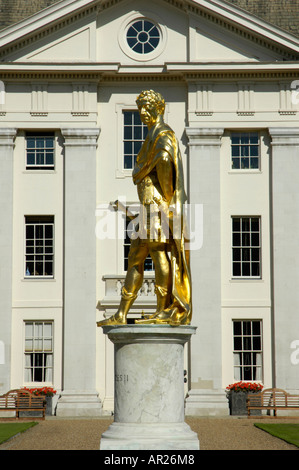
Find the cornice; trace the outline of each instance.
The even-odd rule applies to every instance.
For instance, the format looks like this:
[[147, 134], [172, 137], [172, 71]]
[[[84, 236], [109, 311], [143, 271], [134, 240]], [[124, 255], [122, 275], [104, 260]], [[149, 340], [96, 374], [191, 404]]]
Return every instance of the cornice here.
[[193, 81], [208, 80], [280, 80], [297, 79], [299, 67], [296, 63], [281, 62], [268, 64], [255, 63], [233, 64], [211, 64], [199, 63], [165, 64], [155, 68], [150, 66], [122, 67], [116, 63], [109, 63], [59, 64], [5, 63], [0, 64], [0, 78], [2, 81], [11, 80], [49, 80], [53, 81], [66, 80], [77, 80], [99, 82], [139, 82], [150, 81], [181, 82], [189, 83]]

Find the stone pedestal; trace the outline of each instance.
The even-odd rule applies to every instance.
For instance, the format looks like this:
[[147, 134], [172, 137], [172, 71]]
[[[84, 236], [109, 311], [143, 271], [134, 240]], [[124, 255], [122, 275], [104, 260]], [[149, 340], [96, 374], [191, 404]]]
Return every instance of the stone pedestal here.
[[125, 325], [123, 326], [107, 326], [103, 328], [104, 332], [114, 344], [115, 383], [114, 398], [114, 422], [102, 436], [100, 450], [199, 450], [199, 442], [197, 436], [184, 421], [184, 345], [196, 331], [195, 327], [190, 326], [170, 327], [166, 325]]

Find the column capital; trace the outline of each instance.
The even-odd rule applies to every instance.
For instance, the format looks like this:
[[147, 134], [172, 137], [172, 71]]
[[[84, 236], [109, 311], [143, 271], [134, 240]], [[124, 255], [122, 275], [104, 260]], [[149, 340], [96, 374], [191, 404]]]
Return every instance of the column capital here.
[[17, 133], [17, 129], [15, 128], [0, 128], [0, 146], [13, 146], [14, 144], [15, 138]]
[[100, 128], [64, 128], [60, 130], [65, 140], [64, 146], [96, 146], [98, 138], [100, 134]]
[[221, 146], [221, 140], [224, 130], [223, 128], [198, 128], [188, 127], [184, 130], [186, 130], [186, 134], [189, 139], [189, 146]]
[[294, 127], [278, 127], [276, 128], [270, 128], [268, 129], [271, 139], [272, 139], [271, 144], [273, 146], [286, 146], [290, 145], [292, 146], [299, 145], [299, 129]]

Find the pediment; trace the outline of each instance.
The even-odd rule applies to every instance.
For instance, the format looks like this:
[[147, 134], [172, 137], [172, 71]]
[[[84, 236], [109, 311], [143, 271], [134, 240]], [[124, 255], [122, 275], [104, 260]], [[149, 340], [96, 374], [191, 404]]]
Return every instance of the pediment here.
[[52, 26], [51, 23], [47, 26], [47, 30], [36, 31], [29, 37], [22, 41], [13, 44], [8, 50], [5, 60], [11, 61], [46, 62], [83, 62], [90, 61], [95, 59], [93, 52], [94, 48], [92, 45], [95, 41], [95, 36], [96, 32], [95, 23], [96, 19], [94, 15], [87, 14], [83, 15], [81, 14], [79, 18], [75, 19], [70, 18], [61, 25], [53, 24]]
[[[81, 63], [92, 62], [104, 63], [111, 62], [134, 66], [134, 60], [126, 58], [119, 46], [119, 29], [125, 17], [130, 15], [133, 11], [143, 14], [143, 11], [153, 12], [156, 16], [162, 18], [163, 28], [169, 32], [163, 54], [158, 55], [152, 63], [162, 65], [167, 62], [259, 62], [291, 60], [299, 56], [299, 43], [298, 39], [261, 22], [247, 14], [241, 14], [232, 6], [220, 1], [199, 0], [174, 2], [170, 0], [154, 0], [149, 4], [144, 0], [120, 1], [80, 0], [76, 2], [69, 0], [62, 0], [46, 10], [12, 27], [0, 32], [0, 57], [3, 62], [30, 62], [34, 63], [61, 62]], [[109, 39], [100, 30], [108, 24]], [[105, 15], [109, 18], [109, 23], [101, 22]], [[113, 42], [112, 53], [108, 51]]]
[[194, 33], [193, 37], [194, 47], [194, 61], [224, 62], [265, 61], [277, 60], [281, 60], [284, 53], [280, 50], [275, 51], [267, 44], [257, 40], [253, 41], [252, 37], [246, 37], [246, 35], [242, 35], [240, 31], [232, 30], [216, 24], [211, 21], [200, 19], [194, 22]]

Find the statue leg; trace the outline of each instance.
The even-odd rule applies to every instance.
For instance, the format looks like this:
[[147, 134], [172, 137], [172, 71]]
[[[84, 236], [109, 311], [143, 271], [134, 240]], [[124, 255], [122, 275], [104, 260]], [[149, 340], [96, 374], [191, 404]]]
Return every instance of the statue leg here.
[[129, 253], [128, 262], [128, 269], [122, 293], [120, 304], [118, 310], [115, 315], [107, 319], [97, 323], [98, 326], [126, 324], [127, 322], [127, 315], [137, 296], [138, 292], [142, 285], [144, 268], [144, 261], [148, 254], [148, 246], [139, 239], [137, 239], [132, 241]]
[[169, 259], [166, 250], [166, 243], [151, 243], [150, 246], [149, 251], [154, 263], [155, 267], [155, 272], [156, 284], [155, 291], [157, 298], [157, 306], [155, 314], [151, 315], [144, 319], [134, 321], [141, 324], [144, 323], [155, 323], [155, 319], [162, 317], [164, 319], [170, 315], [164, 311], [169, 305], [171, 297], [171, 267]]

